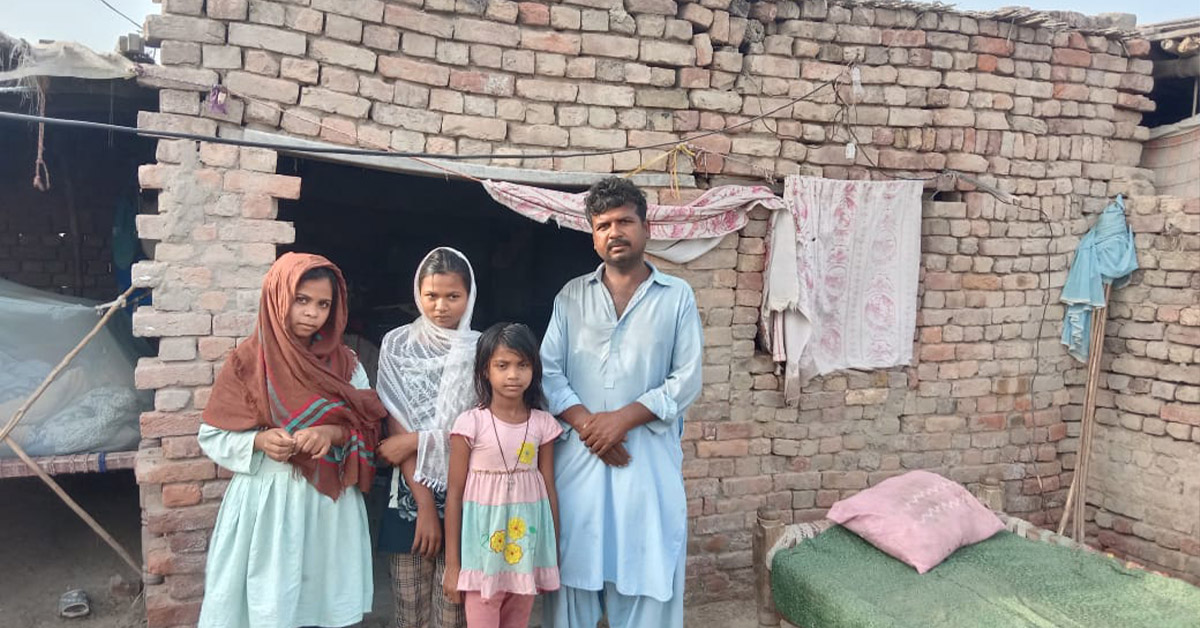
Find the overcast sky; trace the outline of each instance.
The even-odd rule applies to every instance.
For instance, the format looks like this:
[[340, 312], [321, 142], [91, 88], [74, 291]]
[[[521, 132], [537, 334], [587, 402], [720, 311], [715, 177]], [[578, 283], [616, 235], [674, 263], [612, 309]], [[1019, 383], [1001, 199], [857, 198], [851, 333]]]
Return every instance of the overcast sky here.
[[[99, 51], [113, 50], [119, 36], [135, 30], [135, 26], [106, 7], [101, 0], [0, 0], [0, 31], [29, 40], [46, 39], [75, 40]], [[1091, 14], [1107, 12], [1137, 12], [1139, 25], [1200, 15], [1200, 5], [1194, 0], [1143, 0], [1137, 3], [1126, 0], [963, 0], [955, 4], [965, 9], [984, 10], [1017, 4], [1047, 10], [1068, 10]], [[150, 0], [106, 0], [114, 7], [140, 24], [147, 14], [159, 12], [159, 6]]]

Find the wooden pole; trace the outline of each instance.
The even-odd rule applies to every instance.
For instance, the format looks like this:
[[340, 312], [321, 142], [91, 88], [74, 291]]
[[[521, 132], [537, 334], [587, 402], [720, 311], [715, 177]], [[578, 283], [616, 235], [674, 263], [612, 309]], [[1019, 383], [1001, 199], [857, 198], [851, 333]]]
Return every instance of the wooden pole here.
[[117, 540], [113, 537], [57, 484], [54, 479], [43, 470], [11, 437], [5, 437], [4, 441], [33, 472], [45, 483], [98, 535], [108, 544], [137, 575], [140, 581], [142, 574], [142, 566], [134, 560], [128, 551], [123, 548]]
[[1087, 364], [1088, 379], [1086, 385], [1084, 405], [1081, 413], [1080, 432], [1075, 471], [1057, 530], [1058, 534], [1062, 535], [1071, 518], [1078, 488], [1078, 480], [1081, 469], [1083, 454], [1087, 447], [1085, 432], [1087, 420], [1086, 408], [1093, 393], [1091, 378], [1093, 359], [1096, 355], [1096, 335], [1098, 328], [1095, 318], [1095, 312], [1093, 312], [1089, 338], [1089, 358]]
[[74, 285], [72, 287], [72, 293], [76, 296], [81, 296], [83, 292], [82, 234], [80, 232], [80, 225], [78, 208], [71, 180], [70, 167], [64, 169], [67, 173], [65, 177], [65, 184], [63, 188], [68, 211], [70, 236], [72, 245]]
[[771, 590], [769, 565], [765, 564], [767, 554], [783, 534], [785, 526], [777, 513], [764, 507], [758, 510], [756, 524], [753, 536], [752, 551], [753, 563], [755, 568], [758, 626], [780, 626], [780, 617], [775, 608]]
[[1107, 306], [1111, 292], [1111, 284], [1105, 284], [1105, 306], [1095, 309], [1092, 314], [1091, 331], [1089, 342], [1088, 371], [1083, 412], [1081, 419], [1080, 442], [1075, 471], [1057, 533], [1062, 534], [1068, 522], [1072, 522], [1072, 538], [1080, 543], [1084, 543], [1084, 520], [1085, 516], [1087, 476], [1090, 468], [1090, 453], [1094, 436], [1096, 402], [1099, 382], [1100, 364], [1102, 356], [1107, 318]]

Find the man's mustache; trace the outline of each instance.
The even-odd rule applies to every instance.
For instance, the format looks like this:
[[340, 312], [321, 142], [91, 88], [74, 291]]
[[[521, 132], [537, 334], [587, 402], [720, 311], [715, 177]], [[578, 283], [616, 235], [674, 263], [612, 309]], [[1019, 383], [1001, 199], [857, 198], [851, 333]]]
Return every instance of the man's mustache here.
[[607, 249], [610, 250], [616, 246], [625, 246], [631, 248], [630, 243], [626, 240], [617, 238], [619, 239], [611, 239], [607, 245]]

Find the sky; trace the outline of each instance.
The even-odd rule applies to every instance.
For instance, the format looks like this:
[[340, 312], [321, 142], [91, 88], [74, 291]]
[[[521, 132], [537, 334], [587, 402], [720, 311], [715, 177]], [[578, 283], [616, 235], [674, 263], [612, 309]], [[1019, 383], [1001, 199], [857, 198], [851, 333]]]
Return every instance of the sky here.
[[[135, 26], [104, 5], [105, 1], [140, 24], [146, 15], [159, 12], [159, 5], [149, 0], [0, 0], [0, 31], [29, 40], [45, 39], [76, 40], [100, 52], [113, 50], [120, 35], [136, 31]], [[1200, 16], [1200, 3], [1195, 0], [1144, 0], [1134, 3], [1127, 0], [962, 0], [954, 3], [965, 10], [990, 10], [1012, 5], [1029, 5], [1036, 9], [1049, 10], [1067, 10], [1090, 14], [1109, 12], [1133, 12], [1137, 14], [1139, 25], [1186, 17]]]

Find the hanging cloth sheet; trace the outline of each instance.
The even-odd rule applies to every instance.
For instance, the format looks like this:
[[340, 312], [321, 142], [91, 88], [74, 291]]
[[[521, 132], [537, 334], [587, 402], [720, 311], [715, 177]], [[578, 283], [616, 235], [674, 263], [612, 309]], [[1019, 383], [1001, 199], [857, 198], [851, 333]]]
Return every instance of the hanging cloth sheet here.
[[[648, 208], [651, 241], [647, 244], [647, 253], [674, 263], [687, 263], [715, 248], [724, 235], [738, 231], [747, 223], [749, 210], [757, 206], [773, 210], [784, 209], [783, 201], [764, 186], [719, 186], [708, 190], [690, 203], [677, 206], [650, 204]], [[552, 220], [560, 226], [587, 233], [591, 231], [584, 209], [586, 193], [572, 193], [505, 182], [487, 180], [482, 184], [494, 200], [520, 214], [542, 224]]]
[[13, 49], [17, 63], [7, 71], [0, 71], [0, 82], [47, 76], [87, 79], [130, 79], [136, 77], [136, 67], [133, 62], [116, 53], [98, 53], [78, 43], [66, 41], [43, 43], [33, 43], [15, 39], [0, 33], [0, 43], [4, 43]]
[[800, 390], [812, 377], [839, 370], [886, 368], [909, 363], [912, 357], [920, 261], [921, 181], [845, 181], [789, 175], [785, 182], [784, 202], [788, 211], [775, 213], [770, 227], [762, 313], [763, 334], [776, 361], [785, 363], [785, 401], [797, 404]]
[[1096, 223], [1081, 240], [1061, 294], [1061, 301], [1066, 304], [1061, 342], [1068, 347], [1068, 354], [1082, 362], [1088, 361], [1092, 309], [1105, 307], [1104, 284], [1110, 284], [1118, 288], [1129, 282], [1129, 276], [1138, 266], [1133, 234], [1126, 221], [1123, 198], [1119, 196], [1101, 214]]

